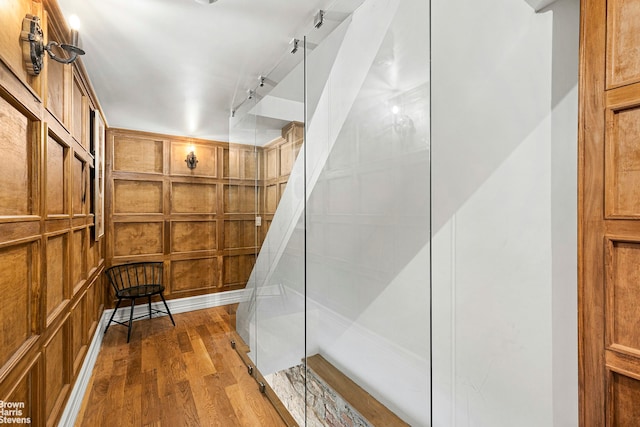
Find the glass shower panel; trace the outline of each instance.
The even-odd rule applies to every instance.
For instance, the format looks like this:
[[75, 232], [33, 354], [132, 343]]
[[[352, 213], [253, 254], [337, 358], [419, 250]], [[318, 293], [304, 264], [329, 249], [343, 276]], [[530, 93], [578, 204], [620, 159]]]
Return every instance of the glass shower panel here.
[[249, 96], [232, 111], [229, 121], [229, 145], [224, 154], [224, 172], [227, 182], [224, 189], [225, 209], [223, 280], [227, 283], [247, 283], [242, 292], [241, 303], [229, 306], [229, 339], [248, 365], [256, 365], [256, 354], [251, 350], [256, 348], [257, 336], [255, 309], [256, 292], [255, 283], [250, 277], [259, 249], [259, 239], [256, 224], [256, 220], [259, 214], [260, 180], [260, 154], [256, 144], [256, 116], [251, 113], [256, 103], [256, 96]]
[[[256, 283], [256, 302], [257, 334], [259, 338], [255, 350], [257, 357], [257, 367], [263, 381], [285, 404], [292, 389], [285, 393], [273, 382], [278, 380], [277, 373], [303, 363], [304, 355], [304, 237], [303, 209], [304, 205], [304, 165], [301, 161], [302, 157], [304, 128], [304, 60], [306, 51], [303, 39], [298, 42], [298, 49], [270, 73], [268, 81], [276, 87], [258, 87], [258, 101], [255, 109], [257, 118], [256, 129], [263, 156], [262, 185], [264, 194], [261, 210], [261, 234], [264, 240], [252, 277]], [[292, 407], [304, 408], [303, 403]], [[289, 411], [297, 418], [295, 409]], [[300, 401], [305, 402], [302, 395]]]
[[337, 418], [345, 425], [360, 425], [369, 415], [355, 403], [325, 390], [332, 385], [327, 372], [337, 372], [349, 378], [389, 410], [387, 421], [375, 422], [369, 417], [370, 425], [394, 425], [403, 421], [414, 426], [428, 426], [430, 421], [430, 251], [429, 34], [429, 3], [421, 0], [366, 0], [354, 13], [342, 36], [327, 76], [313, 76], [313, 67], [308, 67], [307, 94], [314, 94], [313, 114], [309, 114], [306, 126], [306, 303], [307, 410], [306, 425], [332, 425]]

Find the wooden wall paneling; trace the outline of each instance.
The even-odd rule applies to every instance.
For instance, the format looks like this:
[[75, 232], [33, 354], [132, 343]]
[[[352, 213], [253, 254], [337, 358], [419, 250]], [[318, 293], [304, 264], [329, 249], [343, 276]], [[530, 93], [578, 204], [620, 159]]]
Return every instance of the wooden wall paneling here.
[[162, 255], [164, 252], [163, 248], [164, 242], [164, 233], [163, 229], [164, 223], [161, 221], [153, 222], [114, 222], [113, 226], [114, 242], [114, 257], [118, 257], [140, 255]]
[[637, 399], [634, 389], [638, 386], [628, 378], [640, 378], [640, 356], [634, 347], [637, 343], [625, 298], [638, 299], [632, 283], [636, 274], [628, 265], [636, 256], [635, 245], [640, 239], [640, 226], [637, 220], [638, 207], [633, 199], [632, 181], [637, 180], [634, 170], [640, 148], [632, 140], [639, 130], [633, 122], [636, 118], [635, 107], [640, 104], [640, 91], [634, 82], [640, 74], [640, 41], [637, 37], [640, 3], [636, 0], [582, 0], [581, 5], [579, 108], [579, 183], [578, 274], [579, 382], [580, 424], [584, 426], [616, 426], [637, 424], [636, 411], [628, 405], [629, 399]]
[[164, 165], [164, 153], [163, 148], [164, 144], [163, 140], [150, 137], [133, 136], [120, 133], [113, 133], [113, 171], [149, 173], [162, 174]]
[[224, 169], [222, 176], [227, 179], [240, 179], [240, 151], [238, 147], [230, 146], [224, 149], [223, 160]]
[[236, 255], [230, 255], [225, 257], [224, 260], [223, 283], [225, 287], [231, 288], [240, 286], [241, 287], [245, 286], [255, 263], [255, 254], [251, 253], [250, 254]]
[[230, 219], [225, 221], [224, 238], [224, 249], [238, 249], [255, 248], [257, 243], [256, 238], [256, 231], [255, 220], [253, 218], [245, 220], [235, 219]]
[[173, 181], [171, 189], [171, 214], [189, 213], [206, 214], [215, 214], [217, 209], [217, 184], [178, 182]]
[[19, 32], [26, 12], [41, 16], [45, 37], [63, 42], [68, 30], [56, 1], [15, 0], [0, 8], [0, 104], [0, 248], [0, 289], [4, 297], [3, 308], [0, 312], [0, 401], [25, 400], [25, 413], [32, 417], [32, 425], [56, 425], [71, 385], [71, 354], [77, 370], [85, 356], [83, 352], [97, 326], [104, 304], [104, 290], [94, 284], [100, 282], [104, 240], [90, 247], [88, 240], [90, 220], [84, 192], [88, 177], [87, 165], [94, 160], [88, 151], [88, 110], [98, 105], [81, 62], [66, 66], [45, 58], [44, 71], [37, 77], [27, 76], [23, 66]]
[[142, 181], [138, 180], [113, 179], [113, 201], [112, 205], [113, 209], [113, 214], [163, 214], [163, 181], [157, 180]]
[[89, 194], [88, 187], [88, 176], [87, 172], [88, 168], [86, 162], [74, 154], [72, 162], [72, 172], [71, 176], [72, 186], [72, 212], [74, 216], [86, 215], [87, 211], [87, 198]]
[[71, 124], [70, 128], [73, 136], [85, 149], [88, 149], [85, 127], [86, 126], [85, 117], [85, 110], [88, 106], [81, 83], [72, 68], [72, 79], [71, 118]]
[[638, 48], [640, 44], [640, 21], [628, 18], [640, 16], [640, 2], [633, 0], [607, 0], [608, 9], [607, 18], [607, 65], [606, 69], [608, 89], [640, 81], [640, 52]]
[[177, 294], [184, 292], [198, 290], [208, 290], [218, 287], [218, 264], [217, 257], [211, 257], [207, 258], [179, 260], [171, 261], [171, 272], [170, 281], [172, 294]]
[[86, 295], [85, 326], [85, 333], [84, 342], [90, 343], [94, 333], [95, 333], [100, 321], [100, 306], [101, 298], [99, 292], [102, 285], [101, 275], [96, 275], [87, 288]]
[[71, 255], [71, 280], [73, 295], [77, 294], [85, 283], [87, 270], [86, 263], [86, 256], [85, 256], [87, 249], [87, 227], [73, 230], [72, 234]]
[[640, 418], [640, 407], [637, 403], [640, 399], [640, 379], [626, 372], [618, 372], [608, 369], [608, 400], [607, 404], [608, 410], [608, 414], [607, 425], [619, 427], [636, 427]]
[[640, 107], [637, 103], [637, 99], [640, 98], [640, 84], [611, 91], [607, 95], [606, 125], [607, 129], [605, 137], [605, 183], [606, 189], [605, 198], [606, 214], [607, 218], [623, 217], [640, 217], [640, 189], [636, 188], [640, 180], [640, 144], [638, 140], [640, 136]]
[[40, 281], [40, 249], [39, 240], [4, 245], [0, 247], [0, 263], [3, 267], [0, 276], [0, 293], [3, 297], [3, 307], [0, 311], [0, 343], [0, 379], [6, 375], [33, 344], [39, 329], [38, 309], [40, 304], [38, 297]]
[[213, 251], [217, 249], [217, 220], [209, 221], [204, 220], [194, 221], [187, 221], [175, 220], [171, 222], [171, 252], [177, 253], [184, 252]]
[[279, 146], [280, 166], [279, 175], [282, 176], [286, 175], [288, 176], [291, 172], [295, 158], [293, 154], [293, 141], [287, 142]]
[[50, 326], [57, 317], [65, 308], [70, 299], [69, 272], [69, 232], [61, 234], [47, 236], [45, 242], [45, 257], [46, 283], [44, 287], [43, 297], [45, 300], [45, 327]]
[[72, 369], [71, 373], [72, 378], [76, 376], [82, 363], [87, 350], [87, 343], [86, 336], [88, 327], [86, 318], [87, 302], [87, 291], [84, 291], [71, 308], [70, 324], [71, 328], [70, 351]]
[[280, 157], [278, 154], [278, 146], [274, 146], [276, 147], [272, 147], [265, 149], [266, 161], [266, 169], [265, 167], [266, 174], [265, 179], [274, 179], [278, 177], [279, 173], [279, 165]]
[[0, 96], [0, 153], [0, 189], [0, 216], [23, 216], [35, 213], [32, 198], [36, 196], [33, 192], [34, 165], [33, 160], [35, 147], [34, 128], [27, 116]]
[[260, 191], [254, 184], [226, 184], [224, 188], [225, 192], [224, 199], [224, 213], [257, 213], [256, 206]]
[[23, 422], [22, 425], [29, 425], [38, 426], [43, 425], [39, 402], [43, 401], [40, 384], [41, 372], [41, 356], [39, 352], [35, 357], [29, 358], [29, 362], [24, 368], [21, 366], [15, 370], [20, 373], [15, 381], [8, 382], [2, 389], [7, 391], [0, 392], [0, 400], [7, 402], [16, 403], [22, 406], [16, 408], [20, 411], [14, 415]]
[[[197, 176], [210, 177], [214, 178], [218, 176], [217, 169], [218, 158], [217, 155], [217, 146], [209, 144], [185, 141], [174, 141], [170, 143], [171, 148], [170, 157], [170, 175]], [[193, 149], [198, 161], [195, 169], [189, 169], [185, 161], [187, 154]]]
[[47, 216], [65, 215], [69, 215], [69, 192], [70, 160], [69, 147], [63, 143], [50, 132], [47, 135], [45, 173], [46, 177], [45, 184], [46, 199], [45, 200]]
[[9, 66], [10, 70], [18, 76], [21, 80], [30, 84], [37, 90], [40, 88], [33, 84], [33, 78], [27, 74], [23, 61], [21, 44], [19, 42], [19, 38], [23, 20], [27, 14], [37, 15], [42, 17], [42, 5], [31, 0], [15, 0], [3, 3], [2, 20], [3, 24], [0, 30], [0, 59]]
[[69, 391], [70, 379], [69, 346], [69, 321], [70, 315], [67, 314], [50, 336], [43, 346], [44, 362], [44, 394], [46, 398], [44, 407], [45, 411], [46, 426], [54, 426], [61, 413], [63, 405]]
[[640, 302], [640, 289], [637, 284], [640, 277], [640, 272], [637, 267], [640, 260], [640, 241], [623, 240], [609, 237], [607, 241], [606, 252], [606, 280], [605, 284], [607, 329], [605, 347], [627, 353], [640, 355], [640, 331], [637, 327], [638, 323], [637, 307]]
[[[42, 120], [43, 114], [46, 110], [43, 105], [40, 96], [42, 84], [40, 83], [43, 79], [42, 74], [36, 78], [31, 80], [31, 84], [25, 84], [23, 80], [20, 80], [7, 64], [2, 61], [0, 57], [0, 80], [3, 84], [0, 84], [0, 97], [4, 98], [14, 105], [17, 109], [22, 109], [32, 116], [34, 120]], [[0, 46], [0, 56], [2, 53], [2, 46]]]
[[243, 164], [243, 178], [246, 179], [254, 180], [258, 179], [259, 175], [259, 157], [258, 152], [256, 147], [249, 148], [242, 151], [243, 155], [242, 157], [244, 161]]
[[[46, 73], [46, 79], [47, 95], [45, 99], [45, 106], [61, 124], [67, 124], [67, 113], [65, 112], [68, 96], [66, 95], [67, 83], [66, 70], [65, 65], [52, 60], [45, 54], [44, 61], [44, 65], [42, 73]], [[42, 17], [41, 24], [46, 30], [45, 40], [61, 40], [60, 34], [54, 29], [51, 21], [46, 20], [46, 13], [44, 18]]]

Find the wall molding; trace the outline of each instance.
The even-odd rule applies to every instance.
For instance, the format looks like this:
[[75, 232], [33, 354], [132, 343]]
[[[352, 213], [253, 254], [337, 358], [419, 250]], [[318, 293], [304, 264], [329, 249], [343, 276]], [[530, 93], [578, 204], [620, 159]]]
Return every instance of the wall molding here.
[[[108, 309], [103, 311], [101, 318], [91, 343], [60, 420], [58, 427], [73, 427], [85, 396], [102, 343], [105, 329], [114, 309]], [[170, 300], [166, 300], [172, 314], [176, 314], [231, 304], [238, 303], [244, 300], [246, 292], [244, 289]], [[129, 312], [128, 306], [118, 310], [114, 319], [120, 321], [128, 320]], [[148, 305], [139, 305], [134, 310], [134, 317], [147, 313]], [[152, 303], [152, 308], [164, 309], [161, 303]]]
[[541, 11], [557, 1], [558, 0], [525, 0], [534, 10], [536, 13]]

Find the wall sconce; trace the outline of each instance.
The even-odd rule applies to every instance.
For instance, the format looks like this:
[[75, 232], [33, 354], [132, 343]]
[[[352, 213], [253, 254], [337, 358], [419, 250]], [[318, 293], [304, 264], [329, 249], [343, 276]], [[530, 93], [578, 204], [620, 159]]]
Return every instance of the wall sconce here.
[[[27, 72], [31, 75], [37, 76], [42, 71], [43, 65], [43, 59], [45, 50], [51, 59], [64, 64], [69, 64], [76, 60], [79, 55], [84, 55], [85, 51], [78, 47], [78, 39], [79, 19], [74, 15], [69, 18], [69, 24], [71, 28], [71, 40], [69, 44], [55, 42], [51, 41], [45, 45], [44, 39], [39, 17], [27, 14], [23, 21], [21, 36], [22, 44], [23, 58]], [[52, 51], [53, 47], [58, 47], [67, 52], [69, 58], [63, 58], [58, 56]]]
[[186, 157], [185, 161], [189, 169], [195, 169], [197, 165], [198, 161], [196, 156], [194, 147], [190, 147], [189, 152]]
[[393, 122], [393, 130], [402, 136], [407, 136], [407, 135], [415, 133], [415, 128], [413, 120], [407, 115], [401, 113], [400, 108], [396, 105], [392, 106]]

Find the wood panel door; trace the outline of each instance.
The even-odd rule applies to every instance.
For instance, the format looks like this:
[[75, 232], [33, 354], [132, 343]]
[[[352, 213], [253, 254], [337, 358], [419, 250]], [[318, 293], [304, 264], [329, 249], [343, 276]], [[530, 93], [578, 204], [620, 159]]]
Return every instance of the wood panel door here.
[[581, 21], [579, 196], [579, 246], [579, 284], [580, 425], [585, 426], [640, 426], [640, 0], [582, 0]]

